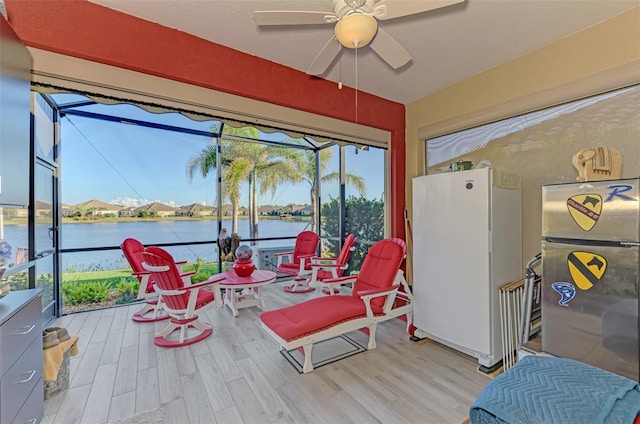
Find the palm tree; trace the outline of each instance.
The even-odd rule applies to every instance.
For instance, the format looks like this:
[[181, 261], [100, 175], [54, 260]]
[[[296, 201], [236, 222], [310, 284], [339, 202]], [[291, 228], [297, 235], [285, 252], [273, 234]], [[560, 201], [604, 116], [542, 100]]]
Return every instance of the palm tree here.
[[[328, 148], [319, 151], [319, 173], [316, 173], [316, 165], [315, 152], [307, 150], [301, 151], [297, 158], [298, 162], [298, 167], [302, 175], [302, 179], [307, 182], [310, 186], [311, 214], [312, 231], [317, 232], [315, 215], [316, 211], [317, 190], [316, 175], [319, 174], [321, 182], [336, 182], [340, 180], [340, 172], [336, 171], [328, 173], [325, 173], [330, 161], [332, 154], [331, 150]], [[357, 192], [363, 197], [366, 196], [366, 185], [362, 177], [349, 171], [345, 172], [345, 183], [354, 187]]]
[[[238, 174], [238, 170], [231, 166], [234, 161], [235, 147], [239, 142], [223, 138], [221, 141], [221, 170], [224, 193], [218, 193], [230, 201], [232, 208], [232, 234], [238, 232], [238, 220], [240, 196], [240, 187], [244, 179]], [[191, 156], [188, 161], [186, 167], [187, 176], [191, 182], [197, 172], [204, 178], [208, 176], [210, 172], [215, 172], [217, 165], [217, 145], [213, 139], [208, 145], [199, 152]], [[223, 134], [248, 138], [257, 138], [259, 133], [257, 129], [250, 127], [236, 128], [224, 126]]]
[[233, 149], [232, 162], [228, 167], [233, 170], [233, 175], [239, 180], [246, 180], [249, 185], [249, 226], [250, 238], [259, 238], [258, 219], [258, 194], [264, 194], [270, 191], [274, 194], [277, 187], [284, 183], [296, 183], [302, 180], [296, 165], [295, 157], [296, 153], [294, 149], [276, 146], [267, 146], [256, 143], [236, 143]]
[[[237, 141], [223, 138], [221, 144], [221, 163], [224, 194], [232, 204], [232, 233], [237, 233], [237, 220], [240, 198], [240, 187], [246, 180], [249, 185], [249, 226], [250, 238], [259, 238], [257, 194], [265, 194], [268, 190], [274, 193], [278, 186], [286, 182], [300, 182], [301, 178], [293, 159], [295, 155], [294, 149], [275, 146], [267, 146], [256, 143]], [[216, 144], [210, 144], [190, 158], [186, 168], [187, 175], [191, 180], [198, 171], [204, 178], [216, 168], [217, 160]], [[252, 127], [235, 128], [224, 126], [224, 134], [252, 139], [258, 139], [258, 130]]]

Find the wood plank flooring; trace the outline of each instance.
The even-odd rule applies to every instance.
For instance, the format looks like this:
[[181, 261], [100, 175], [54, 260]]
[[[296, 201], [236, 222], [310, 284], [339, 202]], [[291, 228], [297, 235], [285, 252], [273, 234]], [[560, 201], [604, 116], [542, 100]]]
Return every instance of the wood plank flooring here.
[[[376, 348], [316, 369], [303, 376], [280, 354], [278, 345], [260, 328], [258, 307], [242, 309], [236, 319], [227, 307], [208, 310], [203, 320], [213, 324], [214, 334], [206, 340], [190, 346], [173, 349], [158, 348], [153, 343], [154, 332], [164, 328], [165, 323], [136, 323], [130, 319], [140, 304], [63, 316], [53, 324], [79, 335], [79, 354], [70, 359], [71, 376], [69, 389], [46, 401], [43, 423], [77, 423], [98, 424], [112, 422], [159, 408], [166, 424], [211, 423], [460, 423], [466, 419], [471, 404], [490, 380], [477, 370], [477, 360], [435, 342], [417, 343], [410, 341], [403, 321], [396, 319], [378, 325]], [[282, 290], [287, 282], [279, 281], [261, 289], [266, 311], [302, 301], [314, 294], [289, 294]], [[358, 331], [348, 334], [366, 347], [367, 336]]]

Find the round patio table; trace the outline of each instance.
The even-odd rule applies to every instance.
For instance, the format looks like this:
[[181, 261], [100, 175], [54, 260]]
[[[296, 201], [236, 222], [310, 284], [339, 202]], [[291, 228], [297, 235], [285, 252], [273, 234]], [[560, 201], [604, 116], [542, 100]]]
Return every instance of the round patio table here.
[[271, 271], [263, 270], [255, 270], [251, 275], [244, 277], [240, 277], [232, 270], [221, 273], [227, 278], [219, 282], [219, 287], [224, 290], [224, 305], [228, 306], [236, 318], [238, 315], [238, 309], [256, 306], [262, 310], [262, 304], [260, 296], [260, 288], [276, 280], [276, 273]]

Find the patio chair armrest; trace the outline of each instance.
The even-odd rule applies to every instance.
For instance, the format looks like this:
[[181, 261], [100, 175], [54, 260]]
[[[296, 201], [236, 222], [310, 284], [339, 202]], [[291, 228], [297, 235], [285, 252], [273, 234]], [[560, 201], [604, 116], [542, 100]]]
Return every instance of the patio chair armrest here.
[[371, 299], [379, 297], [387, 297], [382, 308], [384, 315], [388, 315], [391, 309], [393, 302], [395, 298], [395, 294], [400, 286], [399, 283], [388, 288], [365, 290], [357, 292], [356, 295], [359, 295], [362, 300], [365, 304], [367, 316], [370, 319], [374, 319], [374, 313], [371, 304]]
[[155, 293], [158, 293], [159, 296], [165, 295], [169, 296], [172, 295], [177, 295], [184, 294], [189, 288], [189, 286], [183, 287], [179, 289], [173, 290], [165, 290], [161, 288], [156, 284], [153, 285]]
[[396, 284], [388, 288], [378, 289], [362, 290], [354, 293], [362, 298], [368, 297], [369, 298], [384, 296], [394, 292], [401, 286], [398, 284]]
[[337, 258], [325, 257], [318, 257], [316, 256], [312, 258], [311, 259], [312, 264], [322, 264], [322, 262], [328, 262], [324, 264], [330, 263], [332, 264], [337, 262]]
[[206, 282], [213, 283], [222, 281], [226, 279], [227, 278], [225, 275], [221, 274], [214, 274], [216, 275], [212, 275]]
[[194, 271], [187, 271], [189, 272], [181, 273], [180, 276], [181, 278], [189, 276], [196, 274], [196, 272]]
[[294, 259], [293, 257], [294, 253], [295, 252], [281, 252], [277, 253], [274, 253], [273, 256], [277, 259], [277, 263], [276, 267], [279, 268], [284, 262], [285, 257], [289, 263], [293, 263]]
[[357, 276], [342, 276], [344, 277], [340, 277], [331, 279], [327, 279], [323, 281], [323, 283], [328, 284], [333, 283], [342, 284], [346, 284], [354, 282], [357, 278]]
[[316, 263], [312, 263], [309, 265], [313, 268], [341, 268], [341, 266], [335, 263], [328, 264]]
[[225, 279], [227, 278], [224, 276], [214, 275], [208, 280], [201, 282], [189, 285], [184, 287], [186, 290], [191, 290], [195, 288], [198, 288], [211, 285], [216, 284]]

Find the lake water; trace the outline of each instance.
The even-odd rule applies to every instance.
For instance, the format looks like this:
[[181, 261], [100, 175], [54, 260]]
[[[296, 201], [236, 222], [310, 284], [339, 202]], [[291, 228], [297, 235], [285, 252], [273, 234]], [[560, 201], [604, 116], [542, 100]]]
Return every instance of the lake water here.
[[[145, 245], [168, 243], [210, 241], [218, 240], [217, 220], [181, 220], [171, 221], [120, 222], [75, 223], [63, 224], [61, 229], [62, 249], [114, 246], [118, 246], [128, 237], [136, 238]], [[129, 267], [121, 252], [117, 249], [104, 251], [63, 253], [62, 258], [62, 269], [80, 271]], [[297, 234], [310, 228], [309, 223], [290, 220], [270, 219], [259, 220], [259, 238], [286, 237], [293, 237], [289, 240], [260, 241], [259, 246], [253, 246], [254, 254], [257, 247], [293, 246]], [[217, 260], [218, 254], [214, 244], [166, 247], [176, 260], [186, 260], [193, 262], [197, 256], [203, 258], [208, 262]], [[26, 226], [5, 225], [4, 230], [5, 240], [14, 247], [13, 252], [15, 258], [16, 247], [25, 245]], [[246, 218], [238, 221], [238, 232], [241, 236], [249, 234], [249, 223]], [[231, 220], [223, 220], [222, 226], [231, 232]], [[46, 230], [39, 235], [47, 234]]]

